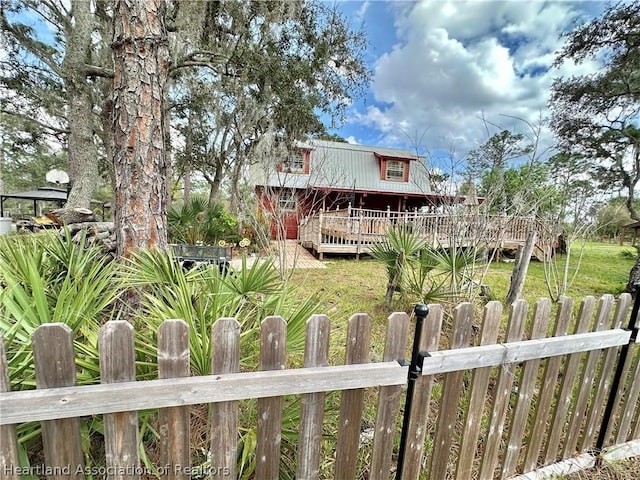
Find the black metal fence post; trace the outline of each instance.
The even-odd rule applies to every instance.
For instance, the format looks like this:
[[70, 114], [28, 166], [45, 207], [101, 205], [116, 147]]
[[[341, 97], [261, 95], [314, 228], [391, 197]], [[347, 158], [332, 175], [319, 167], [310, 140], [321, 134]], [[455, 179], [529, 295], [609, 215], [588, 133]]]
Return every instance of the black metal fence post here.
[[416, 323], [412, 348], [411, 361], [409, 368], [407, 389], [403, 417], [403, 422], [399, 448], [396, 475], [396, 480], [401, 480], [404, 461], [410, 416], [413, 400], [415, 382], [421, 371], [424, 358], [427, 353], [419, 351], [420, 340], [422, 333], [424, 320], [427, 316], [429, 311], [427, 306], [423, 304], [417, 304], [414, 309], [414, 313], [416, 317]]
[[[636, 325], [637, 320], [640, 309], [640, 283], [635, 285], [636, 289], [635, 299], [627, 328], [631, 333], [629, 342], [621, 347], [620, 354], [609, 394], [596, 444], [595, 449], [598, 454], [602, 452], [606, 438], [607, 426], [612, 419], [612, 415], [617, 391], [620, 387], [620, 383], [622, 379], [623, 368], [631, 348], [636, 342], [638, 335], [638, 329]], [[601, 462], [601, 458], [598, 458], [598, 462]]]

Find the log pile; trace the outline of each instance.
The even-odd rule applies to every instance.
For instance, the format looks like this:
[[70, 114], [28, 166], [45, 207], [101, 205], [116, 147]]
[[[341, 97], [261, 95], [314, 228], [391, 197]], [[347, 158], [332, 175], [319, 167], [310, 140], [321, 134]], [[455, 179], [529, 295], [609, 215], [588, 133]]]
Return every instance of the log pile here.
[[[61, 227], [66, 226], [70, 233], [72, 240], [76, 243], [80, 243], [83, 235], [86, 235], [85, 245], [89, 246], [96, 245], [101, 247], [104, 254], [115, 257], [116, 253], [116, 240], [113, 222], [107, 222], [97, 221], [94, 212], [88, 209], [78, 208], [69, 209], [64, 208], [48, 211], [45, 216]], [[64, 235], [64, 230], [61, 230], [61, 234]]]
[[86, 245], [97, 245], [101, 246], [103, 253], [108, 254], [115, 257], [116, 249], [116, 240], [113, 222], [84, 222], [68, 224], [67, 226], [73, 241], [77, 243], [81, 241], [82, 235], [86, 234]]
[[56, 209], [46, 212], [45, 216], [60, 226], [65, 225], [88, 222], [94, 222], [96, 219], [94, 212], [92, 210], [83, 208], [63, 208], [59, 209]]

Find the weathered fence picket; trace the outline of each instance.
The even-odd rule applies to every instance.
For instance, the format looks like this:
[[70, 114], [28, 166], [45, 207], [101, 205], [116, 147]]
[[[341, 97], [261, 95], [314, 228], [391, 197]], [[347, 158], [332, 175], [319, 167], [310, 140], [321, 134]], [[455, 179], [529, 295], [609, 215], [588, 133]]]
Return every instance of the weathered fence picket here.
[[[281, 438], [282, 418], [282, 412], [284, 404], [283, 396], [259, 398], [257, 411], [258, 441], [256, 451], [256, 472], [257, 478], [268, 480], [278, 480], [279, 472]], [[276, 316], [269, 316], [261, 323], [260, 360], [260, 371], [273, 370], [284, 370], [286, 361], [286, 323], [282, 317]]]
[[[236, 464], [238, 445], [238, 401], [215, 402], [210, 407], [211, 415], [211, 464], [227, 471], [230, 478], [237, 478], [237, 468]], [[211, 341], [212, 347], [212, 374], [238, 373], [240, 369], [240, 325], [234, 318], [220, 318], [212, 327]]]
[[[130, 479], [135, 480], [140, 478], [138, 471], [139, 464], [138, 445], [138, 416], [136, 412], [121, 412], [103, 415], [105, 441], [106, 465], [112, 473], [110, 480]], [[136, 381], [133, 326], [125, 321], [113, 321], [107, 323], [100, 328], [98, 341], [100, 360], [100, 372], [101, 382], [106, 384]], [[162, 438], [168, 438], [173, 434], [170, 430], [161, 428]]]
[[[319, 477], [320, 471], [325, 395], [325, 391], [303, 395], [301, 401], [301, 415], [296, 479], [301, 480], [314, 480]], [[326, 315], [313, 315], [307, 322], [306, 330], [304, 367], [322, 367], [328, 365], [330, 321]]]
[[[486, 480], [492, 479], [498, 458], [500, 442], [502, 437], [509, 403], [509, 399], [515, 377], [516, 364], [510, 364], [501, 369], [497, 385], [495, 389], [496, 393], [494, 399], [488, 434], [485, 441], [480, 470], [480, 480]], [[507, 342], [513, 342], [522, 339], [524, 331], [528, 304], [522, 300], [516, 300], [511, 306], [507, 338]]]
[[[15, 425], [10, 424], [0, 426], [0, 470], [7, 480], [18, 480], [19, 476], [16, 469], [10, 468], [15, 465], [19, 465], [18, 449]], [[0, 393], [10, 391], [10, 383], [8, 374], [6, 353], [5, 348], [4, 336], [0, 333]]]
[[[638, 401], [640, 397], [640, 381], [637, 380], [640, 378], [640, 361], [637, 361], [630, 377], [632, 379], [629, 383], [628, 391], [624, 397], [620, 426], [618, 431], [616, 445], [618, 442], [623, 443], [628, 440], [637, 439], [640, 435], [640, 420], [638, 420], [639, 413], [635, 413]], [[635, 428], [631, 434], [633, 426], [635, 422]], [[638, 349], [637, 343], [635, 348]]]
[[[186, 473], [191, 465], [190, 446], [190, 410], [188, 406], [178, 406], [159, 409], [159, 421], [162, 470], [162, 479], [167, 480], [186, 480], [191, 477]], [[190, 376], [190, 360], [188, 326], [182, 319], [170, 319], [162, 323], [158, 330], [158, 375], [159, 379], [186, 377]]]
[[[391, 469], [394, 440], [396, 436], [397, 417], [402, 387], [398, 385], [380, 387], [377, 410], [371, 465], [370, 480], [385, 480], [389, 478], [389, 473]], [[383, 360], [388, 361], [397, 361], [404, 360], [409, 330], [409, 316], [404, 313], [395, 313], [390, 316], [388, 325]]]
[[[34, 360], [36, 375], [36, 382], [38, 389], [46, 389], [76, 385], [76, 368], [73, 347], [73, 332], [67, 325], [56, 323], [43, 325], [36, 330], [32, 339]], [[43, 447], [46, 464], [52, 470], [48, 480], [84, 479], [84, 457], [81, 445], [80, 426], [80, 418], [57, 419], [41, 421]]]
[[[390, 315], [382, 361], [370, 364], [372, 319], [366, 314], [355, 314], [348, 323], [345, 365], [329, 365], [329, 317], [314, 314], [306, 324], [304, 368], [286, 369], [287, 324], [281, 317], [267, 317], [260, 326], [260, 370], [240, 373], [240, 325], [232, 318], [219, 319], [211, 328], [211, 375], [190, 377], [189, 330], [182, 320], [167, 320], [158, 329], [158, 380], [135, 381], [134, 331], [128, 322], [110, 321], [101, 328], [98, 336], [101, 384], [76, 386], [72, 331], [64, 324], [44, 324], [32, 337], [37, 390], [10, 391], [8, 357], [16, 351], [0, 345], [0, 477], [14, 480], [22, 477], [15, 423], [41, 421], [46, 465], [50, 479], [85, 478], [95, 465], [85, 466], [80, 440], [79, 416], [103, 414], [105, 459], [109, 480], [148, 478], [154, 473], [140, 468], [137, 411], [156, 408], [159, 443], [157, 477], [175, 480], [190, 477], [190, 405], [211, 404], [209, 467], [226, 477], [238, 478], [239, 400], [257, 399], [256, 478], [274, 480], [280, 477], [281, 457], [296, 458], [296, 478], [314, 480], [329, 472], [333, 454], [324, 450], [325, 392], [342, 390], [332, 477], [348, 480], [362, 475], [375, 480], [433, 478], [505, 478], [546, 466], [577, 453], [581, 459], [592, 451], [595, 437], [607, 447], [631, 451], [640, 439], [640, 354], [632, 333], [619, 328], [628, 317], [631, 298], [625, 294], [616, 301], [606, 294], [597, 305], [593, 297], [584, 298], [571, 334], [573, 301], [562, 298], [552, 326], [550, 301], [538, 300], [529, 319], [527, 303], [519, 299], [512, 305], [504, 343], [498, 343], [502, 324], [502, 306], [496, 302], [487, 303], [478, 336], [471, 304], [464, 303], [455, 308], [448, 350], [439, 350], [444, 311], [440, 305], [430, 305], [417, 346], [423, 360], [413, 387], [413, 400], [408, 411], [405, 451], [401, 467], [395, 468], [394, 453], [399, 430], [397, 420], [403, 385], [407, 383], [406, 353], [410, 319], [404, 312]], [[281, 439], [283, 406], [287, 395], [301, 395], [301, 414], [295, 455]], [[365, 388], [378, 387], [377, 409], [370, 400], [367, 411], [376, 410], [376, 418], [367, 418], [367, 425], [375, 424], [373, 442], [362, 441]], [[437, 402], [431, 402], [432, 389], [436, 382], [442, 386]], [[618, 369], [619, 388], [612, 393], [613, 372]], [[371, 454], [371, 461], [359, 467], [358, 456]], [[620, 346], [630, 352], [618, 366]], [[486, 427], [480, 420], [489, 417]]]
[[[474, 370], [471, 385], [470, 400], [465, 416], [459, 456], [456, 468], [455, 478], [460, 480], [471, 478], [474, 458], [475, 459], [482, 417], [484, 413], [485, 399], [489, 385], [491, 367], [482, 367]], [[485, 307], [480, 341], [480, 345], [489, 345], [497, 342], [502, 319], [502, 304], [497, 301], [491, 301]]]
[[[338, 439], [336, 453], [335, 478], [342, 478], [347, 479], [354, 478], [356, 474], [358, 449], [359, 448], [362, 419], [364, 404], [364, 389], [343, 390], [341, 401], [338, 428]], [[369, 360], [372, 322], [370, 317], [365, 314], [355, 314], [349, 320], [347, 333], [346, 358], [345, 364], [349, 365], [367, 363]]]
[[[605, 425], [605, 429], [602, 434], [604, 447], [611, 445], [611, 440], [616, 427], [620, 423], [615, 421], [618, 413], [623, 393], [625, 390], [625, 386], [623, 385], [614, 392], [612, 392], [614, 396], [610, 416], [611, 420]], [[616, 324], [624, 322], [631, 302], [631, 296], [622, 296], [617, 300], [616, 317]], [[631, 355], [626, 358], [620, 367], [621, 371], [621, 378], [627, 378], [629, 373], [633, 357], [633, 351]]]

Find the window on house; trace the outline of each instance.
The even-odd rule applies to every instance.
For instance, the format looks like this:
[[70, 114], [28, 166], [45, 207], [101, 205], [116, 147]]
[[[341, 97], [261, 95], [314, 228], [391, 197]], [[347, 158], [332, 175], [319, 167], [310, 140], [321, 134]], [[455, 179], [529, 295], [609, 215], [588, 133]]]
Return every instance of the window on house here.
[[295, 210], [297, 205], [295, 191], [291, 189], [284, 189], [279, 192], [278, 199], [278, 205], [281, 210]]
[[291, 173], [302, 173], [304, 170], [304, 153], [300, 151], [294, 151], [293, 153], [292, 151], [284, 162], [284, 171]]
[[388, 160], [386, 164], [386, 180], [403, 181], [404, 179], [406, 165], [405, 162], [394, 160]]

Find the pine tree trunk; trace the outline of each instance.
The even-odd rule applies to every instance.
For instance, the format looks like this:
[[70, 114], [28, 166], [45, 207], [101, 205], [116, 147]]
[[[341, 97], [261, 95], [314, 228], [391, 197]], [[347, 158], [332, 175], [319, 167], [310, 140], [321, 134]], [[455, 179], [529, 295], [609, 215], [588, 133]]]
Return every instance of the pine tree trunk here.
[[165, 105], [169, 60], [168, 40], [165, 19], [166, 3], [162, 0], [121, 0], [116, 3], [113, 46], [114, 54], [114, 145], [115, 193], [114, 216], [118, 256], [129, 256], [135, 249], [152, 247], [165, 248], [167, 244], [167, 209], [169, 198], [168, 180], [170, 176], [170, 167], [165, 149], [167, 129], [165, 123]]
[[87, 80], [86, 64], [90, 59], [92, 24], [91, 4], [85, 0], [72, 0], [71, 5], [74, 22], [73, 28], [68, 36], [65, 54], [61, 67], [61, 71], [68, 97], [69, 107], [68, 119], [69, 125], [68, 151], [69, 173], [72, 187], [68, 197], [66, 208], [90, 208], [90, 202], [97, 183], [99, 174], [98, 165], [98, 157], [93, 136], [93, 103], [90, 87]]

